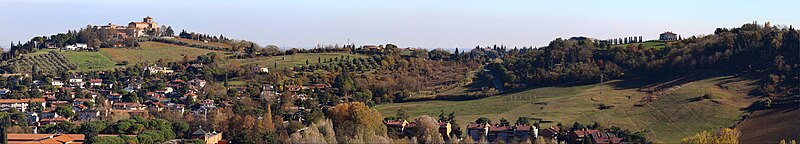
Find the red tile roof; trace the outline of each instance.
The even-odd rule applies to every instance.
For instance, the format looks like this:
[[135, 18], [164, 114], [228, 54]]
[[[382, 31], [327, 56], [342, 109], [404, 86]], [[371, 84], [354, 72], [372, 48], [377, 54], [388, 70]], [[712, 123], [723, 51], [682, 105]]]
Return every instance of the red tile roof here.
[[467, 127], [467, 129], [481, 129], [485, 128], [485, 124], [468, 124]]
[[20, 103], [37, 102], [45, 102], [45, 99], [43, 98], [28, 98], [26, 99], [0, 99], [0, 104]]
[[79, 144], [85, 141], [85, 136], [82, 134], [8, 134], [8, 143], [11, 144], [62, 144], [64, 143]]
[[532, 127], [533, 126], [521, 125], [515, 125], [514, 127], [515, 131], [530, 131]]
[[490, 126], [489, 131], [503, 131], [510, 130], [510, 127], [506, 126], [494, 125], [492, 126]]

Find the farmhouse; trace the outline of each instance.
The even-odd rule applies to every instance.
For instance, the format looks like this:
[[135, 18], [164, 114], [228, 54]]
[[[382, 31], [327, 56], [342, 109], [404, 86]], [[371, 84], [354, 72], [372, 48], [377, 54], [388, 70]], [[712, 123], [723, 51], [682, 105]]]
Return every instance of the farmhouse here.
[[69, 45], [65, 46], [65, 47], [61, 49], [64, 50], [69, 50], [73, 51], [82, 50], [90, 50], [93, 48], [89, 48], [87, 44], [81, 43], [75, 43], [77, 44]]
[[678, 35], [672, 32], [668, 31], [669, 32], [665, 32], [659, 35], [659, 40], [664, 41], [674, 41], [678, 40], [677, 36]]

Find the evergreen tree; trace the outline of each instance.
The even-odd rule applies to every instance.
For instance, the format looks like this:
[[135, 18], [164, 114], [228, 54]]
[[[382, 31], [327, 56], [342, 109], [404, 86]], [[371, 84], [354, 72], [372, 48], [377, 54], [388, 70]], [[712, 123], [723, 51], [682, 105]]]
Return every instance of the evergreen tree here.
[[174, 32], [171, 26], [168, 26], [164, 33], [166, 36], [174, 36]]
[[15, 47], [13, 40], [11, 43], [10, 50], [10, 54], [11, 58], [14, 58], [16, 50], [17, 49], [16, 46]]

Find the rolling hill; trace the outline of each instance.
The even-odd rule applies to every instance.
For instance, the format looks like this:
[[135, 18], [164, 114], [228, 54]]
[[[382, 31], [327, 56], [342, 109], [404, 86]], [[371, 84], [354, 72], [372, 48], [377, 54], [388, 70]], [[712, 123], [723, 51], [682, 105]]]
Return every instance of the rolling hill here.
[[[597, 122], [604, 126], [618, 126], [636, 131], [648, 131], [646, 136], [654, 142], [669, 143], [679, 142], [681, 138], [706, 130], [731, 126], [747, 113], [741, 110], [751, 104], [754, 99], [744, 93], [756, 87], [752, 85], [755, 81], [728, 75], [705, 76], [699, 80], [687, 83], [662, 95], [660, 99], [647, 105], [639, 107], [633, 105], [649, 94], [637, 90], [646, 84], [639, 79], [614, 80], [603, 85], [598, 84], [571, 86], [561, 86], [537, 88], [524, 91], [474, 100], [460, 101], [426, 101], [386, 104], [375, 107], [385, 116], [394, 116], [398, 109], [405, 109], [410, 116], [427, 115], [436, 116], [442, 110], [446, 113], [455, 112], [458, 121], [462, 127], [480, 117], [486, 117], [496, 121], [503, 117], [512, 121], [522, 116], [540, 118], [553, 123], [543, 123], [541, 127], [548, 127], [560, 122], [570, 126], [574, 121], [586, 124]], [[599, 109], [600, 104], [613, 107], [606, 109]], [[704, 95], [709, 95], [709, 98], [700, 98]]]

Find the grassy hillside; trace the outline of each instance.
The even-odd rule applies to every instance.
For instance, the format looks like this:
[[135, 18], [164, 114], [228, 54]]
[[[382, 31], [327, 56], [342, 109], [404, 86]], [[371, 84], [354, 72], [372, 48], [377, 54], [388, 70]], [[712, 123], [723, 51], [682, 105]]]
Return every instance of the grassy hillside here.
[[76, 64], [78, 66], [76, 70], [79, 71], [90, 71], [103, 70], [110, 69], [116, 67], [116, 62], [112, 61], [109, 57], [104, 54], [100, 52], [83, 52], [69, 51], [59, 52], [66, 56], [70, 63]]
[[113, 61], [120, 62], [126, 61], [130, 63], [147, 62], [154, 62], [163, 59], [167, 61], [179, 61], [183, 59], [184, 55], [188, 56], [190, 59], [194, 59], [198, 56], [213, 52], [223, 53], [222, 51], [218, 51], [203, 49], [180, 46], [156, 42], [140, 42], [140, 48], [105, 48], [99, 49], [102, 53], [110, 57]]
[[353, 54], [341, 53], [299, 53], [291, 55], [281, 56], [262, 57], [250, 59], [243, 59], [239, 60], [243, 65], [250, 64], [256, 64], [260, 66], [266, 66], [271, 67], [277, 64], [277, 68], [283, 68], [299, 66], [305, 65], [307, 60], [309, 64], [318, 63], [318, 58], [325, 59], [335, 58], [337, 57], [341, 58], [342, 56], [346, 57], [357, 58], [366, 58], [366, 55]]
[[[754, 88], [748, 84], [754, 81], [740, 79], [732, 76], [722, 76], [709, 78], [692, 82], [663, 96], [654, 103], [641, 107], [632, 106], [648, 93], [637, 91], [638, 87], [645, 85], [635, 80], [620, 80], [612, 81], [604, 85], [596, 84], [590, 85], [537, 88], [521, 92], [468, 101], [430, 101], [399, 103], [381, 105], [376, 107], [384, 116], [393, 116], [398, 109], [406, 109], [410, 116], [424, 115], [438, 115], [442, 109], [447, 113], [455, 112], [459, 123], [464, 126], [480, 117], [487, 117], [495, 121], [504, 118], [514, 121], [517, 117], [524, 116], [538, 118], [554, 123], [543, 123], [542, 127], [548, 127], [559, 122], [569, 125], [576, 121], [585, 124], [590, 124], [595, 121], [605, 126], [616, 125], [636, 131], [648, 130], [648, 138], [656, 142], [677, 142], [682, 138], [706, 130], [730, 126], [738, 120], [744, 113], [741, 109], [752, 103], [743, 91]], [[604, 110], [597, 109], [600, 104], [615, 106]], [[697, 98], [708, 93], [712, 99], [703, 99], [697, 100]], [[603, 94], [599, 94], [602, 88]]]

